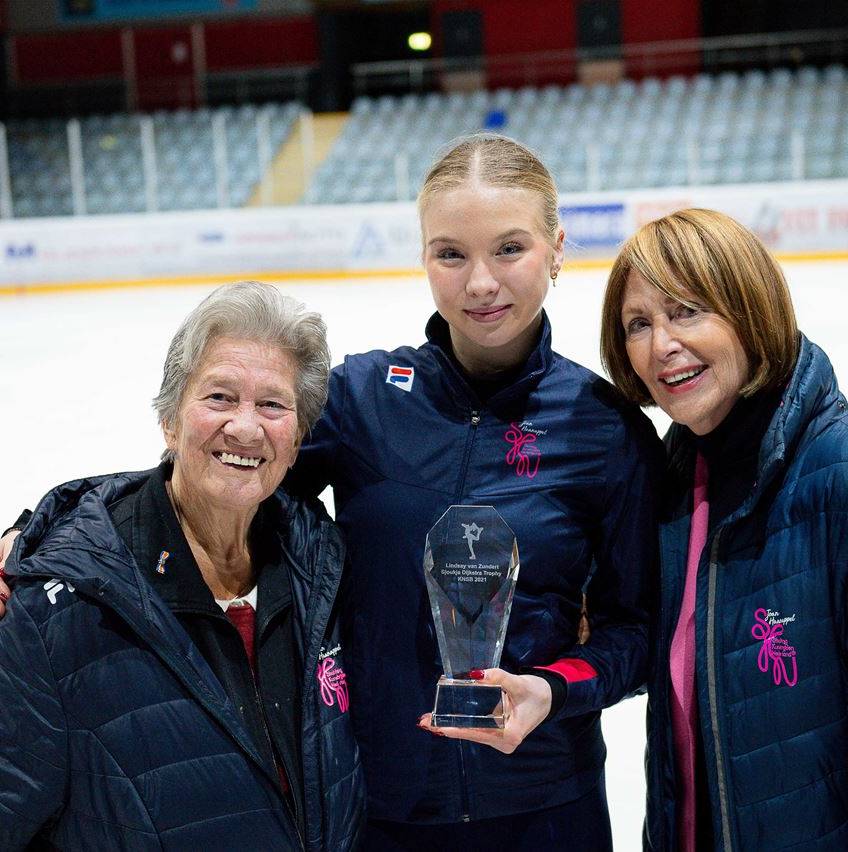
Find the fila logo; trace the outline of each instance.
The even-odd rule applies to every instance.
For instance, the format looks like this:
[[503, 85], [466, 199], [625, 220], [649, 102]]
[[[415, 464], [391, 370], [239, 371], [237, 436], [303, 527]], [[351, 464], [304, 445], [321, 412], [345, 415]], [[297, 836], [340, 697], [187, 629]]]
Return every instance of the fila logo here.
[[405, 367], [390, 365], [388, 368], [386, 383], [391, 384], [407, 392], [411, 391], [414, 379], [414, 369]]
[[48, 599], [52, 605], [56, 605], [56, 600], [58, 593], [67, 585], [68, 592], [74, 592], [75, 588], [69, 583], [66, 584], [59, 580], [55, 579], [51, 579], [44, 584], [43, 588], [46, 590]]

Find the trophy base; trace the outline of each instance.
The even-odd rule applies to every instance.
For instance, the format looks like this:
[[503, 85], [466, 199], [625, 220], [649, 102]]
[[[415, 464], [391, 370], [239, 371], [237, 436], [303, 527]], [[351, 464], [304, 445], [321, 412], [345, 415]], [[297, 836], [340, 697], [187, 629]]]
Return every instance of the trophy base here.
[[505, 722], [503, 696], [502, 688], [497, 685], [485, 685], [475, 680], [448, 678], [442, 676], [437, 684], [436, 697], [431, 722], [432, 726], [438, 728], [446, 727], [499, 729], [504, 727]]

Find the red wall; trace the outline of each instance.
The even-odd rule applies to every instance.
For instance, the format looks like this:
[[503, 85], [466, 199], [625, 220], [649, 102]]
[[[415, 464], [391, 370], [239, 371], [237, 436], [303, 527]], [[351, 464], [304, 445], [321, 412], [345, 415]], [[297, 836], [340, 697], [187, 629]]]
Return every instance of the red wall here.
[[700, 3], [692, 0], [655, 0], [651, 3], [644, 0], [621, 0], [621, 12], [622, 38], [624, 43], [637, 43], [696, 38], [701, 36]]
[[[17, 82], [28, 84], [45, 84], [124, 77], [121, 29], [76, 29], [55, 34], [23, 34], [10, 39]], [[318, 48], [316, 27], [313, 17], [210, 22], [202, 26], [205, 40], [205, 67], [209, 72], [318, 63]], [[143, 109], [197, 105], [194, 48], [190, 26], [185, 24], [132, 28], [138, 107]]]
[[484, 42], [487, 55], [499, 55], [565, 49], [576, 46], [576, 20], [573, 3], [560, 0], [539, 0], [529, 3], [524, 0], [490, 0], [484, 4]]
[[184, 107], [198, 106], [195, 78], [195, 60], [190, 25], [161, 27], [135, 28], [133, 32], [138, 107], [145, 110], [177, 106]]
[[[433, 31], [439, 33], [442, 12], [475, 8], [482, 13], [484, 49], [487, 56], [499, 56], [522, 53], [572, 49], [577, 47], [577, 0], [448, 0], [436, 0], [433, 4]], [[701, 35], [700, 0], [620, 0], [622, 39], [624, 44], [695, 38]], [[519, 85], [523, 82], [514, 71], [511, 80], [489, 78], [489, 85]], [[628, 72], [641, 77], [645, 72], [642, 63], [628, 63]], [[554, 69], [543, 69], [539, 83], [549, 82], [557, 77]], [[697, 71], [690, 61], [684, 61], [668, 71]], [[575, 68], [561, 68], [560, 78], [575, 79]], [[502, 78], [507, 73], [505, 68], [500, 74]]]
[[210, 22], [205, 25], [206, 63], [209, 71], [219, 71], [261, 67], [278, 67], [282, 65], [316, 63], [318, 59], [317, 29], [314, 19], [309, 17], [233, 22]]
[[[649, 3], [644, 0], [621, 0], [622, 41], [626, 44], [630, 44], [699, 38], [702, 34], [700, 4], [697, 0], [657, 0]], [[626, 64], [626, 76], [638, 78], [655, 74], [662, 76], [674, 73], [692, 74], [700, 70], [700, 57], [682, 53], [679, 58], [665, 57], [672, 63], [664, 67], [655, 67], [649, 58], [628, 60]]]
[[26, 83], [58, 83], [107, 77], [122, 77], [123, 71], [120, 30], [97, 29], [71, 33], [18, 35], [10, 40], [17, 80]]
[[[475, 9], [482, 13], [484, 51], [487, 56], [494, 57], [526, 53], [562, 50], [576, 47], [576, 20], [574, 0], [492, 0], [435, 0], [432, 9], [432, 19], [437, 45], [441, 32], [441, 15], [447, 11]], [[519, 86], [527, 83], [542, 84], [552, 82], [564, 82], [574, 78], [574, 70], [558, 65], [536, 69], [528, 79], [528, 71], [520, 66], [491, 63], [488, 73], [488, 85], [493, 86]]]

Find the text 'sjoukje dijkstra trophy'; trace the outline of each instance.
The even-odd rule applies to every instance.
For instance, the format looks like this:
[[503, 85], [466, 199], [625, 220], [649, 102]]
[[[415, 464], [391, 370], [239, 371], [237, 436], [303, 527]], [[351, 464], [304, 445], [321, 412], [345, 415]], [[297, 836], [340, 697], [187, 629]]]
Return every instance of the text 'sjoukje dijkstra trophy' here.
[[438, 683], [431, 724], [435, 727], [453, 727], [502, 728], [505, 721], [502, 687], [468, 679], [468, 673], [475, 669], [495, 668], [499, 665], [519, 568], [518, 550], [514, 534], [493, 506], [455, 506], [450, 507], [427, 534], [424, 569], [444, 672]]

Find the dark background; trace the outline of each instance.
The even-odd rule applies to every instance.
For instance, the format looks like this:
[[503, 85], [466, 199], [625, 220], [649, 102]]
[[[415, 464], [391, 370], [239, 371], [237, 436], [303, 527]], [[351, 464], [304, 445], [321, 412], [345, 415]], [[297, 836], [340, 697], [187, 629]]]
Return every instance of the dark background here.
[[[706, 50], [652, 70], [634, 58], [632, 48], [644, 43], [761, 33], [848, 28], [848, 3], [820, 0], [537, 0], [435, 0], [415, 2], [381, 2], [377, 0], [257, 0], [255, 11], [247, 12], [233, 2], [218, 13], [97, 23], [83, 15], [73, 21], [62, 18], [58, 0], [0, 0], [0, 91], [2, 116], [61, 115], [134, 109], [146, 110], [253, 100], [299, 98], [318, 111], [347, 109], [356, 92], [349, 69], [356, 63], [422, 58], [407, 47], [408, 34], [429, 29], [435, 39], [425, 58], [483, 57], [468, 67], [485, 68], [484, 86], [566, 83], [578, 78], [578, 61], [597, 54], [622, 60], [622, 73], [637, 78], [648, 73], [671, 74], [761, 66], [766, 56], [772, 64], [796, 65], [846, 61], [845, 40], [825, 50], [809, 43], [789, 52], [734, 54]], [[550, 55], [554, 50], [570, 55], [562, 60], [547, 58], [532, 81], [527, 78], [526, 60], [519, 71], [501, 60], [516, 54]], [[445, 79], [436, 75], [424, 78], [425, 88], [443, 88]]]

